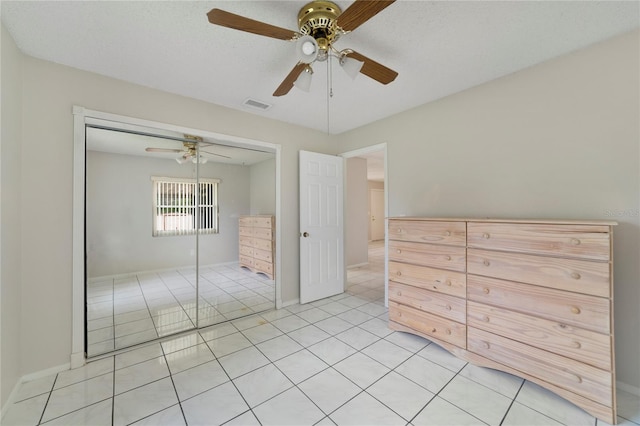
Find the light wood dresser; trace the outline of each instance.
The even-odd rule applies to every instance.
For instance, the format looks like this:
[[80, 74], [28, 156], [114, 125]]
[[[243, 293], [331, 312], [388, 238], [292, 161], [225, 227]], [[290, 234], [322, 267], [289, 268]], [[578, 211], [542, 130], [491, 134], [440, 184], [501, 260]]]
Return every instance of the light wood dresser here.
[[549, 389], [611, 425], [616, 423], [615, 366], [614, 360], [612, 231], [615, 221], [578, 221], [411, 218], [389, 218], [389, 316], [391, 328], [416, 334], [428, 338], [466, 361], [514, 374]]
[[239, 260], [240, 266], [245, 267], [255, 272], [264, 274], [273, 280], [274, 279], [275, 227], [275, 218], [271, 215], [255, 215], [253, 216], [240, 216], [239, 221]]

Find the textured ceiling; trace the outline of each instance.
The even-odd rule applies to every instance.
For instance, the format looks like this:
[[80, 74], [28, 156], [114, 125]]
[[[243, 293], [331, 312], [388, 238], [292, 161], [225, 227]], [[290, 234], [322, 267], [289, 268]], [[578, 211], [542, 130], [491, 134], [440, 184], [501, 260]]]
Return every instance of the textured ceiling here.
[[[399, 77], [386, 87], [361, 74], [353, 81], [334, 63], [332, 67], [333, 98], [327, 99], [327, 63], [314, 64], [314, 78], [309, 94], [294, 87], [288, 95], [276, 98], [271, 94], [296, 63], [295, 44], [211, 25], [205, 14], [214, 7], [297, 31], [296, 16], [304, 1], [39, 1], [35, 2], [2, 0], [1, 18], [21, 50], [28, 55], [166, 91], [334, 134], [340, 133], [480, 84], [637, 28], [640, 20], [638, 2], [524, 1], [398, 1], [335, 44], [338, 49], [351, 48], [397, 71]], [[265, 112], [242, 104], [248, 98], [274, 105]], [[351, 1], [336, 1], [344, 11]]]

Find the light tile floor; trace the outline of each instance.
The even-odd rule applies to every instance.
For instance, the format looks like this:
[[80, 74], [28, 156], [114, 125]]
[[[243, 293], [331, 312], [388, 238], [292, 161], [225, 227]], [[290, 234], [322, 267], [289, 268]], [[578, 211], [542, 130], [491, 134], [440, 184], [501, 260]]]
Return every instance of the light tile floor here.
[[262, 274], [257, 274], [233, 264], [200, 268], [200, 297], [196, 308], [196, 279], [195, 267], [155, 273], [140, 273], [114, 279], [93, 279], [87, 287], [87, 327], [88, 355], [91, 357], [195, 328], [197, 308], [201, 327], [221, 323], [244, 316], [275, 308], [274, 282]]
[[[426, 339], [387, 329], [388, 318], [377, 285], [380, 272], [374, 259], [369, 266], [349, 271], [350, 284], [346, 293], [305, 305], [294, 305], [231, 321], [141, 346], [93, 361], [82, 368], [64, 372], [23, 384], [13, 405], [2, 419], [2, 425], [186, 425], [455, 425], [605, 425], [580, 409], [538, 386], [511, 375], [465, 363]], [[640, 398], [619, 390], [618, 397], [619, 425], [640, 425]]]

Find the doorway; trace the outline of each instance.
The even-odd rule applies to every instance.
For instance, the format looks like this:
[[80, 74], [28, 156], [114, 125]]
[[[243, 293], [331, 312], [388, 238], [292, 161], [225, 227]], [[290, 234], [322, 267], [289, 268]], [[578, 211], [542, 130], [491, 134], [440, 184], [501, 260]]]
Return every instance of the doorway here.
[[[74, 107], [75, 138], [74, 179], [74, 259], [72, 367], [83, 365], [85, 358], [195, 328], [199, 328], [280, 306], [279, 205], [280, 149], [278, 145], [92, 111]], [[269, 214], [276, 224], [273, 272], [270, 277], [239, 265], [240, 217]]]
[[340, 154], [345, 160], [345, 264], [346, 271], [345, 291], [368, 300], [382, 302], [387, 306], [386, 235], [387, 200], [386, 169], [386, 143]]

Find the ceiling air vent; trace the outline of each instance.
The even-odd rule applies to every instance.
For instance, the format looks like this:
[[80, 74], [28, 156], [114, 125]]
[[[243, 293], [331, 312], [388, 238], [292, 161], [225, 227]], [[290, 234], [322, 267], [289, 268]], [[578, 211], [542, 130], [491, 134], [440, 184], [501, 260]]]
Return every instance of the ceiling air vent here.
[[269, 109], [272, 105], [254, 99], [248, 98], [243, 102], [243, 106], [244, 105], [251, 108], [262, 110], [264, 111]]

